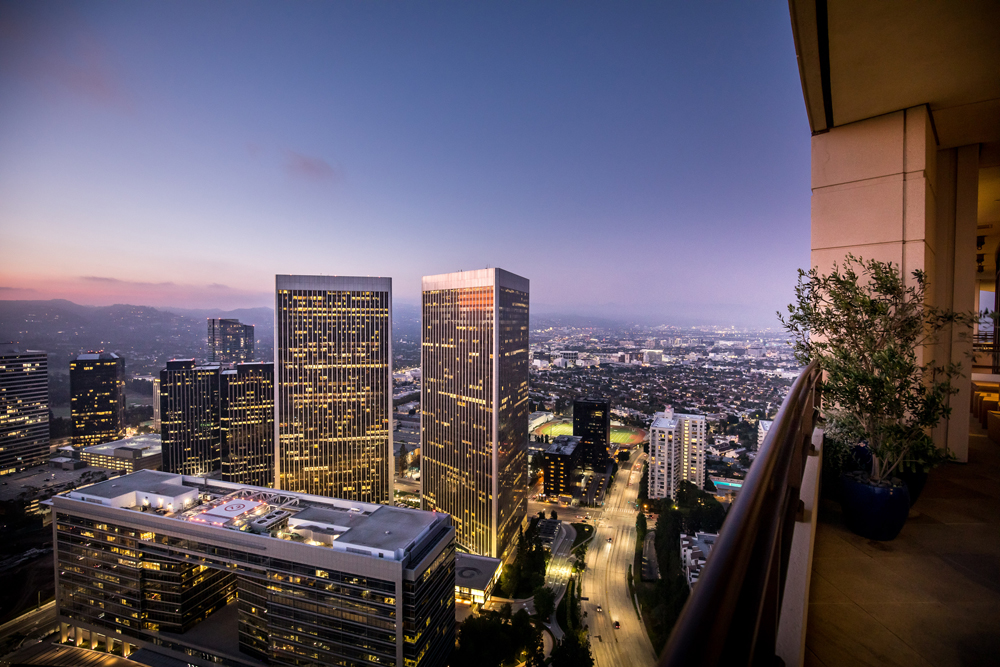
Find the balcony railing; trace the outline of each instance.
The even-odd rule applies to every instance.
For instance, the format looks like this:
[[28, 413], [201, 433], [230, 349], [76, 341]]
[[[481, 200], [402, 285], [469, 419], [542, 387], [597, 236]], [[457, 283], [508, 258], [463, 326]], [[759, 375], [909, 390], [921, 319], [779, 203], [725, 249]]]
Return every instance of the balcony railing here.
[[777, 656], [780, 617], [797, 519], [802, 522], [804, 509], [800, 493], [818, 414], [820, 373], [815, 362], [807, 367], [793, 385], [771, 427], [735, 502], [729, 512], [709, 560], [680, 615], [660, 660], [661, 667], [688, 667], [694, 665], [775, 665], [784, 663]]

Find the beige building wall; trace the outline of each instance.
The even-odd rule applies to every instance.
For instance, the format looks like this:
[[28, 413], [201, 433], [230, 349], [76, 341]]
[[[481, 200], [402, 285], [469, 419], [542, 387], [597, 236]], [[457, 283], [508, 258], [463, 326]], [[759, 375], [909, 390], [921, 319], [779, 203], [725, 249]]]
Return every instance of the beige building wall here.
[[[917, 106], [830, 129], [812, 137], [812, 224], [811, 265], [824, 274], [849, 253], [862, 258], [893, 262], [909, 277], [917, 268], [926, 272], [929, 281], [928, 300], [935, 305], [964, 312], [975, 307], [976, 277], [975, 250], [979, 145], [938, 151], [933, 120], [926, 106]], [[924, 354], [938, 362], [962, 362], [967, 377], [957, 383], [960, 393], [953, 398], [951, 419], [934, 433], [938, 443], [964, 462], [968, 454], [970, 344], [954, 334]]]

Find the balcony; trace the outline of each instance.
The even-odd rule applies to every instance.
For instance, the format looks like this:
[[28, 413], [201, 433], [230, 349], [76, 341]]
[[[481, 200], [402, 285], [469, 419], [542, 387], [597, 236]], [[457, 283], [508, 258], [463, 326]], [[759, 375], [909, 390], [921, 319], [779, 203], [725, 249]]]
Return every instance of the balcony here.
[[938, 666], [994, 664], [1000, 652], [1000, 444], [991, 441], [975, 419], [969, 437], [969, 463], [951, 463], [933, 471], [900, 536], [890, 542], [871, 541], [851, 533], [844, 525], [837, 502], [819, 498], [821, 432], [815, 430], [819, 374], [811, 364], [791, 389], [729, 514], [712, 556], [679, 618], [659, 664], [663, 667], [728, 664], [837, 666], [926, 665]]
[[815, 544], [809, 602], [805, 664], [830, 667], [876, 665], [994, 665], [1000, 652], [1000, 445], [987, 439], [985, 432], [974, 419], [969, 437], [969, 463], [951, 463], [933, 471], [900, 536], [891, 542], [873, 542], [853, 534], [844, 526], [837, 503], [821, 501]]

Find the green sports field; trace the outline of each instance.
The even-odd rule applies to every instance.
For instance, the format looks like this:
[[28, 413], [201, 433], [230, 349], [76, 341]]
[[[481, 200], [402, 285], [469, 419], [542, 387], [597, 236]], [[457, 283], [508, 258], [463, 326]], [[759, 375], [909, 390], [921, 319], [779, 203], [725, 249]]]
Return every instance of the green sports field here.
[[[614, 444], [633, 445], [642, 443], [646, 435], [646, 431], [638, 428], [623, 426], [611, 426], [611, 439]], [[561, 435], [573, 435], [572, 422], [564, 421], [551, 421], [537, 428], [532, 434], [538, 436], [547, 435], [551, 438]]]

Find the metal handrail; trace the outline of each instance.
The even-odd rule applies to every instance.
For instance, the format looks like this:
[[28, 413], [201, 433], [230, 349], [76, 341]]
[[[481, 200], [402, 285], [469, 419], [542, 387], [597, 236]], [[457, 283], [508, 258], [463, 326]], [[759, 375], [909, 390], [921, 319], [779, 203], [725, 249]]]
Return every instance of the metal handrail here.
[[728, 513], [710, 557], [676, 623], [659, 662], [661, 667], [687, 667], [695, 665], [774, 665], [778, 662], [775, 653], [780, 608], [796, 516], [800, 512], [799, 491], [817, 417], [818, 395], [821, 374], [817, 362], [808, 365], [795, 382], [771, 426], [736, 500]]

